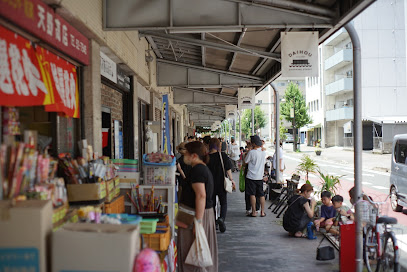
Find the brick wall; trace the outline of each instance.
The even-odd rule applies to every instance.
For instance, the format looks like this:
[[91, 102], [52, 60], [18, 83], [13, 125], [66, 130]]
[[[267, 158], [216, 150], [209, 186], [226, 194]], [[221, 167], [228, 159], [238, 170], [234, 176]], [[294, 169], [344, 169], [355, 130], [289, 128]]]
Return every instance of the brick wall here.
[[123, 122], [123, 107], [122, 94], [119, 92], [103, 84], [101, 84], [101, 102], [102, 106], [107, 107], [111, 109], [111, 120], [112, 118], [111, 127], [112, 150], [111, 151], [112, 157], [114, 157], [114, 120], [119, 120]]
[[101, 89], [101, 101], [102, 105], [111, 109], [111, 116], [112, 120], [118, 120], [123, 121], [123, 109], [122, 94], [119, 92], [103, 84], [101, 84], [102, 88]]

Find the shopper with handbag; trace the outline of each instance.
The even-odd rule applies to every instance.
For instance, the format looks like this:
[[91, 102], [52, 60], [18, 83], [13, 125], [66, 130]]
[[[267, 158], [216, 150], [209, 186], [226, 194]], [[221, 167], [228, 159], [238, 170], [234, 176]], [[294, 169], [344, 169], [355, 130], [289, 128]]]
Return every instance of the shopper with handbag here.
[[227, 193], [225, 189], [225, 176], [227, 175], [229, 179], [232, 183], [234, 189], [236, 185], [233, 179], [231, 169], [232, 169], [232, 165], [228, 156], [224, 152], [220, 152], [221, 148], [221, 142], [216, 138], [212, 138], [209, 143], [209, 155], [210, 159], [208, 164], [207, 164], [213, 176], [214, 182], [214, 187], [213, 202], [216, 203], [216, 196], [220, 197], [219, 198], [220, 206], [220, 216], [216, 222], [219, 226], [219, 229], [222, 233], [226, 231], [226, 227], [225, 222], [227, 210]]
[[[195, 214], [195, 218], [193, 221], [203, 226], [209, 246], [213, 265], [204, 268], [209, 272], [218, 272], [218, 255], [216, 231], [215, 223], [213, 195], [214, 185], [212, 174], [207, 165], [209, 158], [206, 148], [203, 143], [195, 141], [185, 145], [186, 151], [184, 155], [184, 159], [185, 163], [192, 166], [186, 183], [182, 191], [180, 202], [180, 206], [184, 206]], [[179, 272], [194, 272], [203, 271], [200, 266], [185, 263], [188, 254], [195, 239], [192, 225], [185, 225], [181, 228], [181, 222], [177, 222], [178, 228], [178, 235], [177, 239]]]

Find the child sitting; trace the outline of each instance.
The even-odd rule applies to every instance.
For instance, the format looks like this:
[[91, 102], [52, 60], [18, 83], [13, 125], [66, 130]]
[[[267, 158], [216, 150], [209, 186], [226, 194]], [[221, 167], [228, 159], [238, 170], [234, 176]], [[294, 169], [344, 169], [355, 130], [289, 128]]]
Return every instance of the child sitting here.
[[321, 214], [320, 219], [315, 220], [314, 223], [315, 227], [318, 232], [320, 227], [330, 231], [331, 227], [334, 223], [334, 220], [336, 216], [336, 212], [335, 208], [331, 202], [331, 193], [327, 191], [325, 191], [321, 193], [321, 199], [323, 204], [321, 207]]
[[354, 220], [354, 216], [352, 212], [349, 207], [341, 205], [343, 204], [343, 197], [339, 195], [337, 195], [332, 198], [332, 202], [335, 209], [341, 216], [340, 217], [339, 222], [342, 222], [343, 224], [347, 224], [348, 221], [352, 221]]

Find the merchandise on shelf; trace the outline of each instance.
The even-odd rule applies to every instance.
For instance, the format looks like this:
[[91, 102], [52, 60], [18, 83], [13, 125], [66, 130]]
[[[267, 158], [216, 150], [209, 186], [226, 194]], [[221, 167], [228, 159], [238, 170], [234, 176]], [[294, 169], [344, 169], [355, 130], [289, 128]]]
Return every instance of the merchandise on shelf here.
[[158, 153], [147, 154], [143, 155], [143, 174], [144, 172], [143, 180], [143, 184], [150, 185], [154, 184], [155, 185], [165, 185], [169, 184], [171, 185], [175, 185], [175, 175], [176, 167], [175, 165], [176, 161], [175, 157], [169, 155]]
[[4, 144], [0, 145], [0, 160], [1, 174], [0, 181], [1, 191], [0, 199], [10, 199], [17, 198], [21, 200], [28, 199], [52, 200], [54, 207], [64, 205], [67, 201], [65, 186], [63, 179], [55, 177], [57, 169], [57, 161], [51, 157], [46, 153], [43, 154], [36, 150], [30, 145], [25, 143], [17, 142], [12, 144]]
[[137, 185], [131, 184], [132, 188], [131, 193], [131, 197], [129, 194], [128, 196], [130, 199], [133, 205], [136, 209], [138, 213], [148, 212], [153, 213], [159, 213], [161, 214], [165, 212], [165, 208], [163, 205], [163, 201], [162, 196], [154, 196], [154, 186], [152, 186], [151, 191], [150, 193], [141, 194], [139, 189], [139, 185]]

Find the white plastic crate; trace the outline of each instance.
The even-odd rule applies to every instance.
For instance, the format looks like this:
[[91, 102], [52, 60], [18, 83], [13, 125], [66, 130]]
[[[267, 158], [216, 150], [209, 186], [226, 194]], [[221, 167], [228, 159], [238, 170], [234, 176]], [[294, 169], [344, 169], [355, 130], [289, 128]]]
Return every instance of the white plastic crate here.
[[143, 165], [143, 184], [148, 185], [175, 185], [175, 178], [176, 166], [162, 166], [156, 165], [158, 166], [148, 165]]

